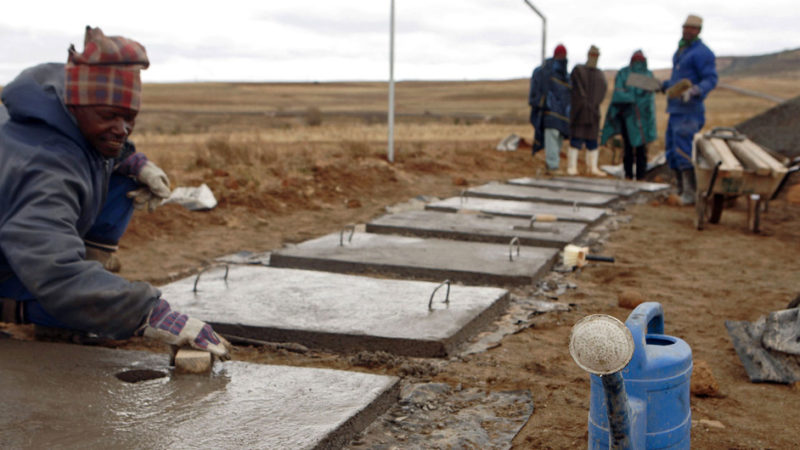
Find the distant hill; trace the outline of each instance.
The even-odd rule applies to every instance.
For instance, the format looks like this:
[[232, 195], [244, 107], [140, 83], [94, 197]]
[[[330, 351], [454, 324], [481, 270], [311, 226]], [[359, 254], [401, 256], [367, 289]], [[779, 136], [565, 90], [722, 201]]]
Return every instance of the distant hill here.
[[780, 52], [762, 55], [750, 56], [721, 56], [716, 59], [719, 76], [775, 76], [779, 75], [783, 77], [794, 74], [800, 79], [800, 48], [789, 50], [785, 50]]

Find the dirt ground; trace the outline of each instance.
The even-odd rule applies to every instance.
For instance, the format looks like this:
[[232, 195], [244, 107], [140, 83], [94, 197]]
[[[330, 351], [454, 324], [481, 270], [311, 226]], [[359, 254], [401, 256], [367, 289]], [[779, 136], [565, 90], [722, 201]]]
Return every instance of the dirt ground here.
[[[746, 231], [746, 207], [743, 201], [724, 210], [721, 222], [698, 232], [694, 227], [694, 208], [671, 206], [660, 197], [629, 206], [617, 214], [631, 217], [610, 234], [602, 251], [617, 258], [614, 264], [592, 264], [565, 277], [577, 286], [556, 300], [572, 306], [570, 311], [536, 315], [529, 327], [503, 338], [499, 346], [481, 353], [442, 362], [438, 371], [407, 373], [396, 366], [354, 364], [353, 356], [314, 351], [300, 353], [269, 347], [236, 347], [234, 359], [265, 363], [335, 368], [404, 376], [409, 381], [432, 381], [492, 391], [528, 389], [532, 393], [535, 411], [513, 442], [513, 448], [579, 448], [586, 445], [590, 377], [571, 360], [567, 345], [572, 324], [591, 313], [610, 314], [624, 321], [631, 310], [616, 306], [622, 291], [637, 290], [645, 300], [661, 302], [665, 309], [666, 333], [686, 340], [692, 348], [695, 362], [706, 361], [719, 385], [718, 396], [691, 398], [693, 420], [705, 420], [692, 428], [692, 445], [697, 448], [797, 448], [797, 419], [800, 415], [800, 386], [750, 383], [725, 331], [724, 320], [756, 320], [759, 316], [784, 307], [800, 292], [800, 206], [780, 198], [770, 204], [758, 235]], [[214, 258], [242, 250], [263, 251], [337, 231], [347, 224], [364, 223], [386, 212], [384, 207], [420, 196], [452, 197], [468, 186], [542, 173], [543, 154], [531, 158], [529, 151], [497, 152], [493, 146], [511, 131], [529, 138], [523, 93], [513, 106], [497, 105], [498, 111], [510, 111], [507, 120], [470, 122], [458, 116], [422, 123], [417, 119], [399, 123], [396, 163], [390, 164], [385, 158], [385, 127], [369, 121], [345, 124], [323, 114], [321, 126], [309, 126], [308, 104], [287, 101], [287, 108], [308, 113], [296, 117], [255, 119], [251, 116], [224, 116], [246, 134], [215, 134], [224, 124], [207, 125], [200, 115], [179, 120], [170, 113], [143, 117], [138, 147], [168, 171], [175, 185], [208, 184], [219, 198], [219, 207], [209, 212], [191, 212], [169, 204], [152, 213], [137, 213], [121, 243], [122, 277], [162, 284], [196, 272]], [[742, 99], [727, 91], [709, 99], [709, 125], [732, 125], [771, 106], [767, 101]], [[511, 289], [514, 295], [531, 296], [534, 286]], [[134, 340], [122, 347], [162, 350]], [[611, 162], [614, 152], [604, 149], [600, 162]], [[651, 147], [651, 156], [664, 149], [662, 139]], [[481, 101], [473, 95], [461, 99], [471, 104]], [[424, 116], [429, 107], [421, 103], [417, 111]], [[659, 114], [661, 132], [666, 116]], [[450, 104], [446, 111], [460, 110]]]

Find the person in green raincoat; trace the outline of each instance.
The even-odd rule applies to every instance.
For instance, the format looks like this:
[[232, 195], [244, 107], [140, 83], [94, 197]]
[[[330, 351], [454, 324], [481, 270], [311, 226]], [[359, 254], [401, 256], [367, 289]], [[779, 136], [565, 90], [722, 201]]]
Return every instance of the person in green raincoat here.
[[601, 136], [601, 144], [605, 145], [609, 138], [618, 134], [622, 136], [624, 147], [623, 165], [626, 179], [633, 179], [635, 166], [635, 178], [639, 180], [644, 179], [647, 166], [647, 144], [656, 140], [657, 134], [655, 116], [655, 93], [650, 91], [626, 85], [630, 73], [638, 73], [646, 76], [653, 77], [652, 72], [647, 69], [647, 61], [641, 50], [637, 50], [632, 56], [629, 66], [623, 68], [616, 74], [614, 92], [607, 112]]

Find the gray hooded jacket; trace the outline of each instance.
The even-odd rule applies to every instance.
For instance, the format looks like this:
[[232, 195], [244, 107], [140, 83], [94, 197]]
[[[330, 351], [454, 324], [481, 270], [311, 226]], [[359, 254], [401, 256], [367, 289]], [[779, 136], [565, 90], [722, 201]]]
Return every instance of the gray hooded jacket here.
[[104, 203], [113, 160], [103, 158], [85, 139], [63, 103], [64, 64], [44, 64], [26, 70], [3, 89], [2, 98], [8, 114], [0, 113], [0, 282], [15, 275], [49, 314], [70, 327], [113, 338], [127, 338], [142, 324], [160, 295], [159, 291], [147, 283], [127, 281], [104, 270], [99, 262], [85, 260], [85, 248], [82, 238], [91, 227]]

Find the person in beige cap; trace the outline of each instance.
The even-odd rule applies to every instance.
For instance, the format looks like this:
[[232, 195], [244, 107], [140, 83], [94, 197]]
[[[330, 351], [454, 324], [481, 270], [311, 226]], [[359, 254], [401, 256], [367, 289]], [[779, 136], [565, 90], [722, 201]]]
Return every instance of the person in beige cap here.
[[606, 93], [607, 85], [603, 72], [597, 68], [597, 64], [600, 52], [596, 46], [592, 45], [589, 50], [586, 64], [577, 65], [573, 68], [570, 78], [572, 88], [570, 118], [570, 147], [567, 154], [567, 175], [578, 175], [577, 164], [579, 152], [585, 144], [586, 150], [586, 164], [589, 174], [597, 176], [604, 176], [603, 172], [598, 169], [598, 141], [600, 118], [600, 105]]
[[703, 101], [709, 93], [716, 86], [718, 78], [715, 66], [715, 55], [698, 37], [703, 25], [701, 18], [695, 15], [689, 15], [683, 25], [683, 31], [679, 46], [673, 57], [673, 66], [671, 78], [663, 83], [662, 88], [668, 95], [667, 111], [669, 115], [668, 125], [665, 137], [665, 151], [669, 166], [675, 173], [682, 204], [686, 205], [693, 204], [695, 200], [696, 183], [691, 159], [693, 135], [703, 128], [705, 121], [705, 110]]

